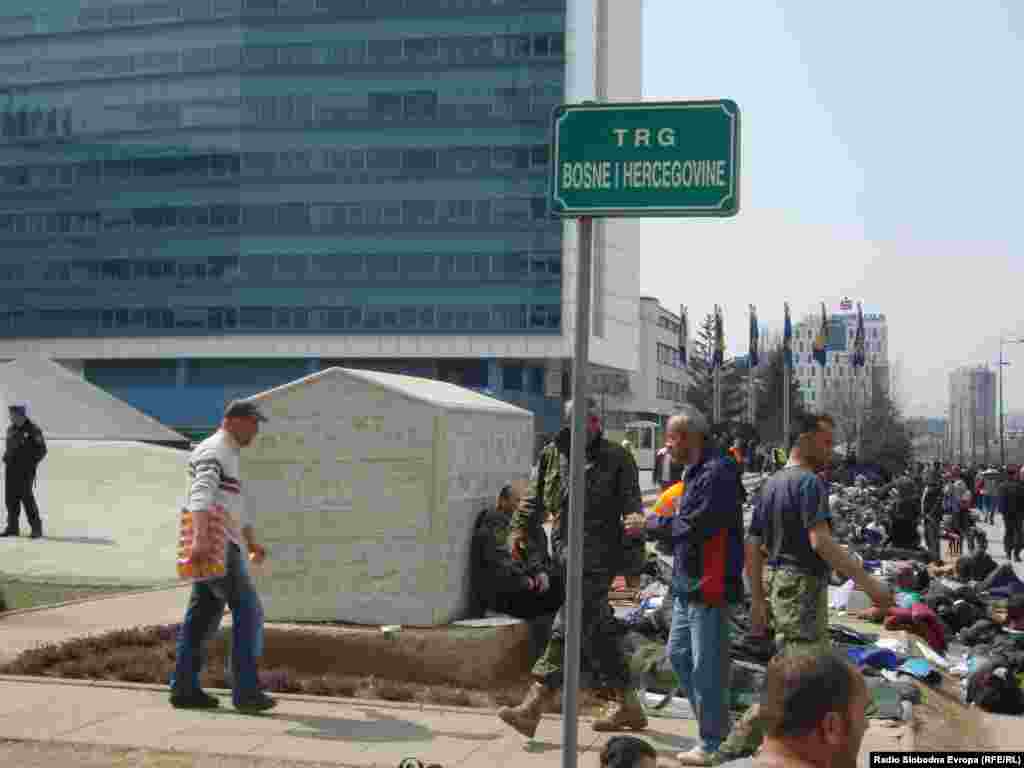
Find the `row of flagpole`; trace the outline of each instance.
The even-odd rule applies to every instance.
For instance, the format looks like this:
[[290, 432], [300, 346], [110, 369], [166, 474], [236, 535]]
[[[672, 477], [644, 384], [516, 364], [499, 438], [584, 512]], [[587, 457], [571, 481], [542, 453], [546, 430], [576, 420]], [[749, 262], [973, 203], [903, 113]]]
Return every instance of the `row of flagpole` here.
[[[713, 313], [713, 331], [714, 335], [711, 362], [713, 381], [713, 423], [720, 424], [722, 420], [722, 397], [721, 374], [725, 359], [724, 320], [721, 306], [716, 304]], [[786, 447], [789, 443], [791, 428], [791, 381], [793, 365], [792, 337], [793, 333], [789, 303], [784, 301], [783, 356], [783, 437]], [[749, 325], [748, 381], [746, 420], [752, 425], [756, 423], [756, 398], [755, 371], [760, 361], [760, 334], [756, 307], [750, 304]], [[829, 323], [826, 305], [821, 302], [821, 322], [813, 343], [813, 360], [818, 363], [823, 382], [826, 363], [829, 334]], [[859, 377], [866, 361], [864, 320], [861, 303], [857, 302], [857, 326], [850, 363]], [[682, 366], [687, 367], [689, 363], [689, 328], [687, 307], [681, 304], [678, 350]], [[862, 409], [858, 406], [857, 411], [858, 417], [857, 434], [861, 435], [860, 414]], [[823, 400], [818, 400], [819, 411], [823, 406]], [[819, 391], [824, 392], [824, 385]]]

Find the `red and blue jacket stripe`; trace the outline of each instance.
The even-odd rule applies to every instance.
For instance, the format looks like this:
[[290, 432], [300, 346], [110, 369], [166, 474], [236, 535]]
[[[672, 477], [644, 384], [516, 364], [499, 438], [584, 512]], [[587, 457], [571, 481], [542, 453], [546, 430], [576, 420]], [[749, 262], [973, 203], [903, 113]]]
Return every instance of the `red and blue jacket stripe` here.
[[656, 527], [671, 527], [674, 557], [673, 576], [673, 592], [686, 595], [691, 600], [710, 605], [738, 602], [743, 596], [742, 574], [744, 563], [742, 506], [738, 465], [731, 458], [706, 454], [699, 462], [687, 468], [683, 481], [685, 489], [676, 514], [672, 518], [659, 517], [653, 522]]

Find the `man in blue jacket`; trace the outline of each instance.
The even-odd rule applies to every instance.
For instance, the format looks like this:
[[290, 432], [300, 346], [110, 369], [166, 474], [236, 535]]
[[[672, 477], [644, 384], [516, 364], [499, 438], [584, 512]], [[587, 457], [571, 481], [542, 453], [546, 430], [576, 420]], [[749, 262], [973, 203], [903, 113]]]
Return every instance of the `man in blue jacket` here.
[[730, 611], [742, 599], [743, 529], [736, 462], [715, 452], [708, 441], [709, 427], [707, 419], [696, 409], [686, 405], [668, 421], [667, 431], [672, 437], [674, 460], [688, 466], [683, 476], [684, 490], [677, 513], [662, 524], [671, 526], [674, 555], [672, 590], [673, 613], [667, 651], [670, 661], [698, 719], [700, 742], [693, 750], [677, 755], [683, 765], [712, 765], [719, 746], [729, 732]]

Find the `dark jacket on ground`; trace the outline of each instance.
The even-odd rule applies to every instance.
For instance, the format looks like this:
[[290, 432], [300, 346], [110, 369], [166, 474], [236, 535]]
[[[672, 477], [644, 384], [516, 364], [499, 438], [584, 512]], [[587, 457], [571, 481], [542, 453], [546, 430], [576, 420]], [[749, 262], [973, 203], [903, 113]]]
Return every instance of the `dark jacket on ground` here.
[[27, 472], [34, 471], [38, 465], [47, 454], [47, 449], [41, 429], [31, 420], [27, 419], [21, 427], [16, 427], [12, 424], [7, 428], [5, 448], [3, 460], [9, 471], [18, 472]]
[[[624, 530], [623, 519], [626, 515], [642, 512], [642, 501], [636, 464], [622, 447], [599, 437], [587, 446], [585, 476], [585, 507], [583, 531], [583, 571], [619, 571], [623, 564]], [[530, 532], [542, 525], [547, 514], [553, 514], [552, 547], [557, 559], [563, 563], [568, 551], [568, 532], [570, 433], [566, 427], [543, 450], [528, 492], [512, 517], [511, 528]]]
[[706, 452], [699, 462], [687, 468], [683, 478], [685, 489], [676, 516], [664, 519], [662, 525], [671, 526], [674, 549], [673, 591], [678, 594], [688, 594], [690, 599], [710, 605], [741, 601], [743, 594], [742, 573], [744, 560], [743, 539], [743, 515], [738, 491], [737, 466], [731, 459]]

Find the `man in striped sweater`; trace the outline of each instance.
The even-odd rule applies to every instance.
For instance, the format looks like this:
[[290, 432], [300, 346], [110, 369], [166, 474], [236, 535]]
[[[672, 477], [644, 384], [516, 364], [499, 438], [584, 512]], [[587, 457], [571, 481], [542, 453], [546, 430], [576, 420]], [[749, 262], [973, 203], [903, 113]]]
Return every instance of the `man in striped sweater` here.
[[[186, 506], [195, 519], [192, 558], [195, 563], [214, 558], [213, 548], [219, 540], [224, 542], [225, 574], [221, 577], [194, 583], [187, 611], [178, 636], [175, 670], [171, 679], [171, 704], [177, 708], [211, 709], [219, 706], [218, 700], [202, 691], [199, 680], [205, 642], [217, 631], [226, 604], [232, 609], [232, 654], [233, 706], [242, 712], [260, 712], [274, 707], [277, 702], [259, 689], [256, 666], [262, 635], [262, 605], [248, 574], [246, 550], [255, 563], [262, 562], [266, 555], [265, 549], [256, 541], [252, 527], [245, 518], [242, 485], [239, 475], [240, 451], [251, 443], [265, 418], [252, 402], [234, 401], [227, 406], [220, 429], [197, 446], [191, 454], [188, 467], [190, 486]], [[217, 530], [220, 517], [212, 514], [214, 507], [223, 508], [223, 531]]]

